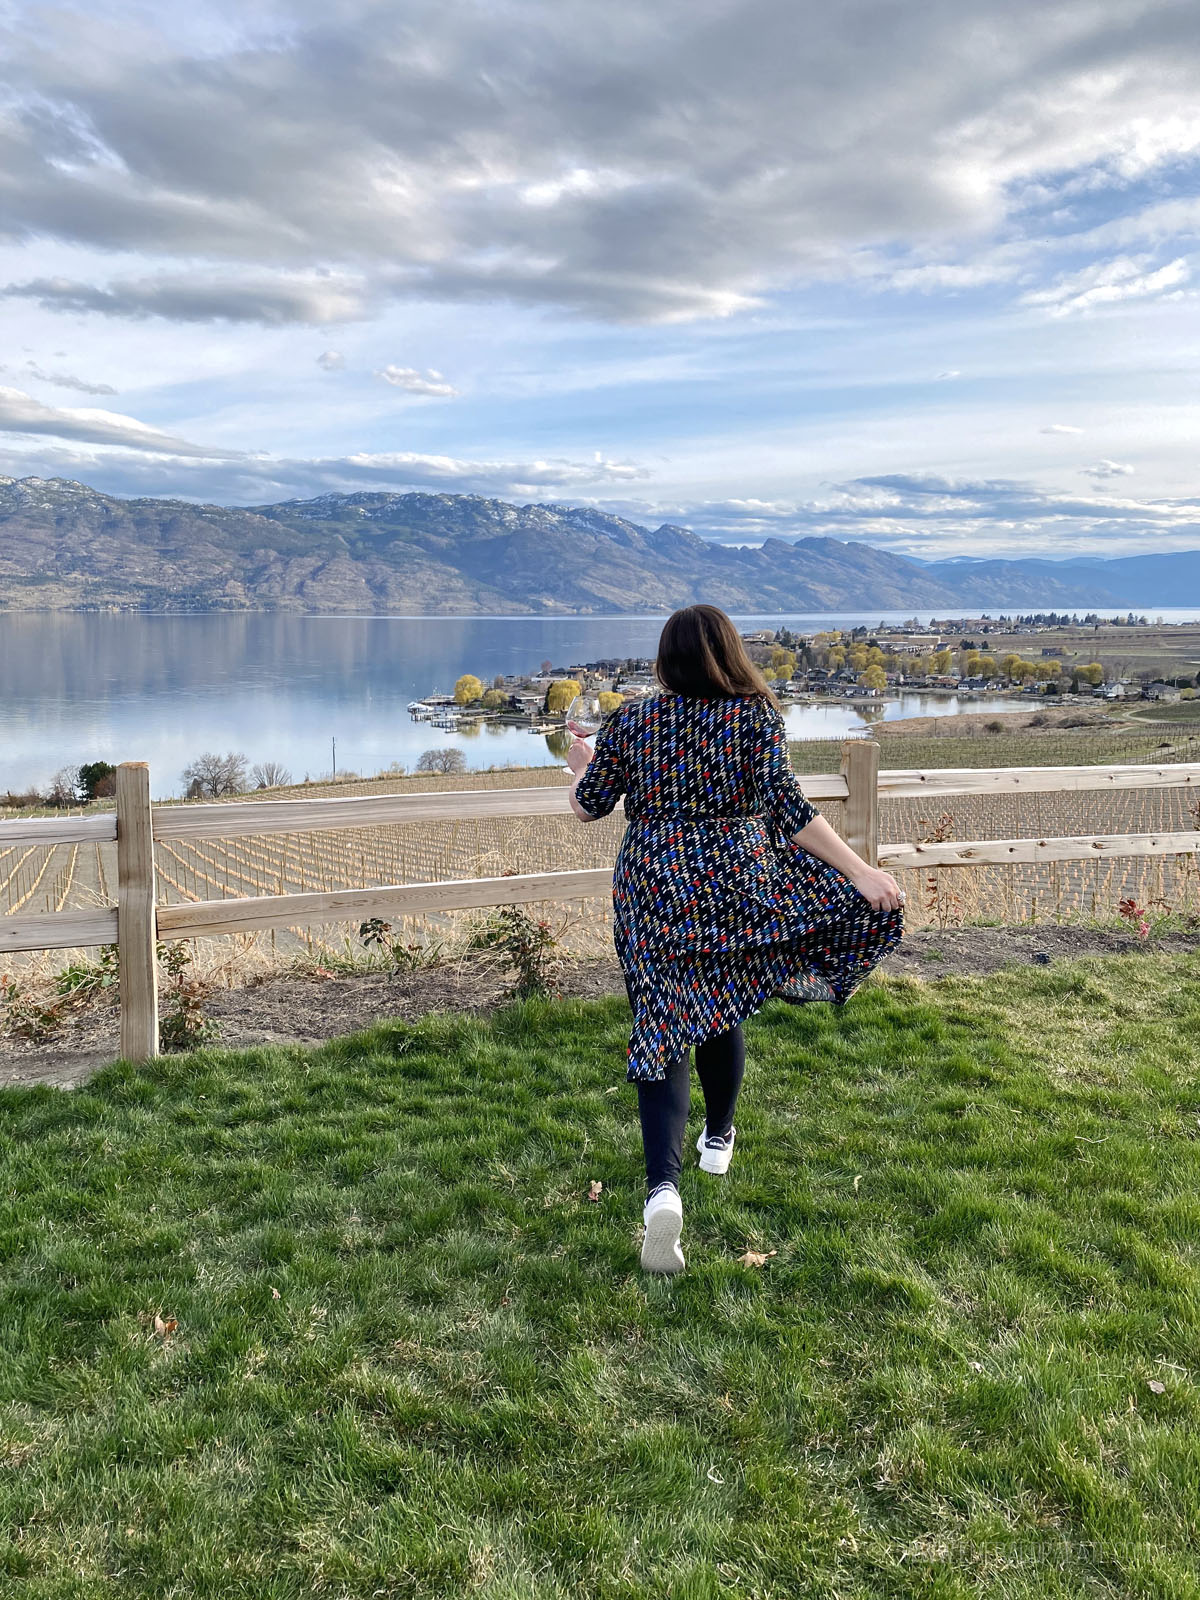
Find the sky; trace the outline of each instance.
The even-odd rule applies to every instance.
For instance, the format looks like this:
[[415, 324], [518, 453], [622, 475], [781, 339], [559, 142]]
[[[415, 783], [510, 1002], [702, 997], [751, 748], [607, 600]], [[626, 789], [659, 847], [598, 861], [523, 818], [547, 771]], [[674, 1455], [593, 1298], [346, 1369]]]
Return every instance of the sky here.
[[420, 0], [50, 5], [0, 0], [0, 475], [76, 478], [106, 491], [250, 505], [347, 490], [426, 490], [598, 506], [646, 524], [679, 523], [728, 543], [831, 534], [920, 557], [1123, 555], [1200, 547], [1200, 242], [1200, 11], [1192, 0]]

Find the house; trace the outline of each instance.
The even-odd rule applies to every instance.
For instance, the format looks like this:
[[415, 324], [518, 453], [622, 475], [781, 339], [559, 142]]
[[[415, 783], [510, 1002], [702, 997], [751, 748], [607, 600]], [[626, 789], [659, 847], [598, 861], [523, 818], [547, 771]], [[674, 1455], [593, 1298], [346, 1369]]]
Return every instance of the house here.
[[1170, 702], [1178, 702], [1181, 697], [1181, 690], [1174, 685], [1160, 681], [1156, 681], [1146, 686], [1143, 692], [1145, 698], [1157, 701]]
[[1120, 682], [1111, 682], [1096, 686], [1093, 692], [1096, 696], [1109, 700], [1118, 700], [1126, 697], [1126, 685]]

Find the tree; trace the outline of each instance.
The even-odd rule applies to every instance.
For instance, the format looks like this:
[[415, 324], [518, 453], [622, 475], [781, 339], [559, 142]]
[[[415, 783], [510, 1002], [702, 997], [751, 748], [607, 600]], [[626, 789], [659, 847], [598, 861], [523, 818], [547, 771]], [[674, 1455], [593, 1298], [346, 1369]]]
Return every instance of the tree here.
[[206, 752], [194, 760], [183, 770], [182, 777], [185, 786], [203, 796], [214, 798], [245, 791], [247, 785], [247, 759], [243, 754], [230, 752], [222, 756], [212, 752]]
[[71, 769], [63, 768], [53, 776], [47, 795], [47, 804], [52, 807], [65, 808], [78, 804], [79, 800], [77, 785], [77, 772]]
[[456, 682], [454, 692], [454, 698], [457, 705], [464, 706], [472, 704], [480, 700], [484, 691], [484, 685], [478, 677], [472, 674], [463, 674]]
[[607, 716], [624, 703], [624, 696], [613, 691], [601, 691], [598, 696], [598, 702], [601, 713]]
[[934, 653], [932, 660], [932, 672], [937, 675], [945, 675], [950, 673], [952, 664], [952, 652], [948, 649], [942, 649]]
[[466, 760], [463, 752], [454, 746], [424, 751], [417, 761], [416, 769], [418, 773], [452, 774], [466, 771]]
[[553, 714], [566, 712], [572, 701], [581, 693], [581, 685], [574, 679], [561, 679], [551, 684], [547, 693], [546, 704], [547, 712]]
[[482, 699], [482, 704], [485, 710], [494, 711], [504, 709], [508, 704], [509, 697], [505, 691], [498, 687], [492, 687], [484, 692]]
[[871, 665], [860, 675], [858, 681], [859, 685], [870, 689], [883, 690], [887, 687], [886, 673], [879, 665]]
[[115, 766], [102, 760], [81, 765], [78, 769], [75, 779], [75, 787], [86, 801], [115, 794]]
[[280, 787], [291, 785], [293, 781], [290, 771], [281, 764], [273, 761], [255, 764], [250, 773], [250, 782], [256, 788], [260, 789]]
[[1009, 679], [1013, 679], [1018, 677], [1017, 667], [1022, 663], [1022, 659], [1017, 652], [1007, 652], [1000, 658], [999, 667], [1002, 676]]
[[1079, 678], [1093, 686], [1097, 686], [1104, 682], [1104, 669], [1101, 662], [1093, 662], [1079, 666], [1076, 670]]

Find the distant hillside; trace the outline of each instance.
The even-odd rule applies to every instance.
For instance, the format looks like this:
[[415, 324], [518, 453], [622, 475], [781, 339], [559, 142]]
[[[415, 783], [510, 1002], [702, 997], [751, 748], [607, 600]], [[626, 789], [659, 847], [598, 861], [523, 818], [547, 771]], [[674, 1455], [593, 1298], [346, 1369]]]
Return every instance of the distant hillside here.
[[975, 608], [1045, 608], [1182, 604], [1200, 593], [1200, 554], [1057, 563], [1040, 561], [918, 562], [858, 543], [825, 538], [770, 540], [758, 550], [716, 545], [676, 526], [652, 530], [595, 510], [540, 504], [518, 505], [465, 495], [360, 493], [250, 507], [224, 507], [161, 499], [118, 499], [69, 480], [0, 479], [0, 607], [13, 610], [90, 608], [409, 613], [553, 613], [658, 612], [701, 599], [741, 612]]

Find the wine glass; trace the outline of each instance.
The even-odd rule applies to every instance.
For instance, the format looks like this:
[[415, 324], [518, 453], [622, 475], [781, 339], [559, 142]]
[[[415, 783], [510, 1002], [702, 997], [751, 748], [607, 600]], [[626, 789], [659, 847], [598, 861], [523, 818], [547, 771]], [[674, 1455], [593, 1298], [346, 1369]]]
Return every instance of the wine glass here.
[[[581, 735], [592, 736], [599, 730], [605, 715], [601, 707], [598, 692], [584, 692], [573, 698], [566, 711], [566, 723], [580, 730]], [[564, 764], [564, 770], [573, 775], [573, 769]]]

